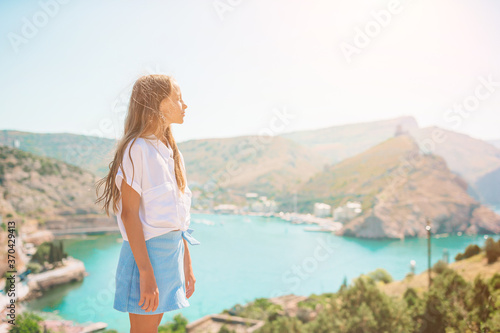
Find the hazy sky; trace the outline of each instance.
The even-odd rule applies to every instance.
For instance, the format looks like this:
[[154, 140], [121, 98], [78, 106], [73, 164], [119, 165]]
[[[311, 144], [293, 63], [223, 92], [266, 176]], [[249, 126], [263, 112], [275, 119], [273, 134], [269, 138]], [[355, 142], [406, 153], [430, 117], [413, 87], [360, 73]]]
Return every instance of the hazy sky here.
[[[155, 72], [175, 75], [188, 107], [183, 125], [174, 124], [174, 134], [178, 141], [199, 138], [236, 136], [250, 134], [285, 132], [410, 115], [415, 117], [421, 126], [437, 125], [483, 139], [500, 139], [500, 3], [496, 0], [459, 1], [455, 0], [371, 1], [362, 0], [326, 1], [259, 0], [181, 1], [82, 1], [72, 0], [10, 1], [0, 0], [0, 128], [39, 132], [66, 132], [116, 137], [121, 135], [131, 85], [138, 76]], [[274, 121], [277, 112], [292, 114], [284, 126]]]

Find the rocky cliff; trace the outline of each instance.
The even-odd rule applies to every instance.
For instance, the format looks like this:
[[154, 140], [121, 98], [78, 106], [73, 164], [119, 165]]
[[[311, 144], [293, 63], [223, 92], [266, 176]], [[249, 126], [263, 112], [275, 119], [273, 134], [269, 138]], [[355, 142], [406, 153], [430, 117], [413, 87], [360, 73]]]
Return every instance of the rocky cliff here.
[[408, 135], [402, 135], [387, 140], [353, 157], [336, 164], [314, 177], [304, 185], [302, 193], [311, 195], [315, 190], [314, 199], [333, 204], [342, 204], [349, 200], [360, 200], [363, 206], [363, 213], [347, 223], [338, 234], [365, 238], [401, 238], [425, 235], [426, 217], [432, 221], [433, 233], [459, 232], [474, 233], [500, 233], [500, 217], [488, 208], [483, 206], [467, 193], [467, 184], [462, 178], [451, 172], [443, 158], [430, 154], [423, 154], [414, 139]]
[[54, 220], [60, 228], [81, 221], [80, 226], [90, 228], [106, 225], [115, 227], [116, 223], [113, 217], [109, 218], [101, 212], [95, 202], [97, 198], [94, 185], [98, 178], [91, 173], [80, 168], [55, 159], [40, 156], [7, 146], [0, 146], [0, 214], [5, 215], [12, 214], [12, 220], [17, 220], [21, 217], [28, 217], [35, 218], [40, 222], [50, 223]]

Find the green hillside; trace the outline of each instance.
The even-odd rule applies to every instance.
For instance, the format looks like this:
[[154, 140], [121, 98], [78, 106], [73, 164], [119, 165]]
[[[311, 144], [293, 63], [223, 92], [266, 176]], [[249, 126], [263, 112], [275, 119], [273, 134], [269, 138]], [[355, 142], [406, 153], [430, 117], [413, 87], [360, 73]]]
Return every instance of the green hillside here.
[[229, 188], [237, 192], [255, 191], [264, 195], [284, 196], [296, 188], [303, 181], [322, 169], [327, 163], [326, 159], [321, 156], [290, 140], [279, 137], [263, 138], [256, 136], [242, 136], [233, 138], [194, 140], [180, 143], [179, 146], [185, 158], [189, 181], [205, 184], [214, 184], [216, 188]]
[[79, 167], [100, 176], [104, 176], [108, 170], [108, 165], [113, 156], [112, 154], [116, 140], [92, 136], [78, 135], [67, 133], [36, 133], [7, 130], [0, 130], [0, 145], [9, 146], [15, 148], [41, 156], [51, 157]]
[[15, 219], [22, 217], [34, 218], [52, 228], [82, 226], [91, 228], [94, 224], [114, 226], [115, 220], [104, 215], [94, 203], [97, 198], [94, 185], [98, 178], [91, 173], [73, 165], [54, 159], [37, 155], [17, 149], [5, 146], [0, 146], [0, 213], [4, 216], [10, 215]]

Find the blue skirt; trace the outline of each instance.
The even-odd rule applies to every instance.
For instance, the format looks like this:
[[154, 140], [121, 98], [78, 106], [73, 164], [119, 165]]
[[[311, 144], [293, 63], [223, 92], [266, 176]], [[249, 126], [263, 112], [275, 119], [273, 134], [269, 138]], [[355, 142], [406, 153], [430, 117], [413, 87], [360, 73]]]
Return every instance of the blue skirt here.
[[183, 238], [192, 245], [197, 245], [201, 243], [191, 235], [194, 229], [187, 229], [186, 231], [176, 230], [154, 237], [146, 241], [146, 245], [148, 253], [154, 273], [159, 292], [159, 303], [156, 311], [146, 311], [139, 306], [140, 296], [140, 277], [137, 265], [128, 241], [124, 240], [121, 249], [115, 277], [116, 287], [113, 308], [119, 311], [137, 314], [153, 315], [186, 307], [190, 305], [186, 297], [184, 267], [184, 245]]

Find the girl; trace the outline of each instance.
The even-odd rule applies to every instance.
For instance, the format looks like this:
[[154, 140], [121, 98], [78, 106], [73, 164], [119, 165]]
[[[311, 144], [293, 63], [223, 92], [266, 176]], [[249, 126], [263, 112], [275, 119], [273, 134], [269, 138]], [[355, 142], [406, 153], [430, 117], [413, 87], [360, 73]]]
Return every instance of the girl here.
[[194, 231], [189, 228], [190, 218], [191, 192], [187, 185], [184, 159], [176, 144], [171, 131], [171, 123], [182, 124], [187, 106], [183, 101], [181, 92], [177, 83], [172, 77], [164, 75], [149, 75], [139, 78], [134, 85], [125, 124], [124, 136], [119, 143], [113, 160], [110, 164], [110, 173], [98, 182], [97, 193], [102, 185], [106, 185], [103, 194], [96, 202], [104, 202], [103, 208], [109, 217], [109, 208], [112, 202], [123, 241], [115, 277], [116, 287], [113, 308], [119, 311], [129, 312], [131, 332], [156, 332], [160, 323], [164, 312], [189, 306], [188, 298], [194, 293], [196, 280], [194, 276], [187, 242], [194, 246], [201, 243], [190, 235]]

